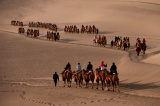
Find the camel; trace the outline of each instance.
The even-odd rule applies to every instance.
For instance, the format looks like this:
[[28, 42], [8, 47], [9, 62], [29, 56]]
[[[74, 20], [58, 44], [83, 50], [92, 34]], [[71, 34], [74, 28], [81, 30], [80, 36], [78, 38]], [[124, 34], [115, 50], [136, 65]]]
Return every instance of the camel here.
[[145, 43], [140, 43], [141, 48], [143, 52], [143, 54], [145, 54], [146, 48], [147, 47]]
[[84, 74], [84, 70], [85, 71], [83, 68], [82, 73], [83, 79], [85, 80], [86, 84], [86, 88], [88, 88], [89, 81], [93, 82], [92, 83], [92, 90], [93, 88], [94, 80], [95, 78], [93, 70], [91, 70], [86, 74]]
[[67, 70], [63, 73], [64, 72], [61, 73], [62, 77], [62, 79], [64, 82], [64, 88], [66, 84], [66, 81], [67, 79], [68, 87], [71, 87], [72, 75], [72, 71], [71, 70]]
[[117, 47], [119, 50], [122, 46], [122, 41], [118, 41], [117, 43]]
[[73, 73], [73, 76], [76, 83], [76, 89], [78, 84], [79, 84], [79, 87], [83, 88], [82, 87], [83, 78], [82, 75], [82, 70], [80, 71], [75, 74], [75, 70]]
[[95, 71], [96, 80], [97, 84], [97, 88], [98, 90], [99, 81], [101, 81], [102, 86], [102, 90], [104, 90], [105, 82], [106, 77], [108, 76], [108, 72], [107, 69], [105, 69], [100, 72], [99, 71], [98, 67]]
[[136, 48], [137, 56], [139, 56], [141, 49], [141, 43], [139, 41], [136, 45]]
[[113, 74], [112, 76], [111, 74], [111, 79], [113, 90], [113, 92], [116, 91], [116, 86], [119, 93], [119, 81], [118, 74], [114, 73]]

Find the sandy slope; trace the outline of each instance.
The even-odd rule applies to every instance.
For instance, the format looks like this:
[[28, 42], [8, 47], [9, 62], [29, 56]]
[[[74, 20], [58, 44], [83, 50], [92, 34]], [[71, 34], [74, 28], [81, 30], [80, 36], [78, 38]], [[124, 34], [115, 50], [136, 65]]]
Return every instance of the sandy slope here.
[[[11, 105], [25, 106], [32, 105], [36, 106], [43, 105], [74, 105], [90, 105], [94, 106], [99, 105], [103, 106], [104, 105], [143, 105], [147, 106], [154, 105], [159, 105], [160, 91], [160, 71], [159, 73], [160, 66], [159, 43], [160, 37], [160, 33], [159, 29], [160, 23], [158, 23], [160, 18], [160, 2], [157, 0], [141, 0], [137, 1], [133, 0], [128, 1], [118, 0], [72, 0], [48, 0], [44, 2], [43, 0], [30, 1], [16, 0], [0, 0], [0, 11], [1, 15], [0, 20], [0, 83], [0, 105], [13, 106]], [[56, 70], [59, 74], [69, 60], [72, 65], [72, 70], [75, 70], [78, 62], [81, 62], [82, 68], [86, 68], [88, 61], [91, 61], [95, 70], [103, 59], [108, 65], [108, 71], [113, 61], [117, 64], [120, 80], [120, 89], [121, 93], [116, 93], [98, 90], [95, 89], [75, 88], [75, 83], [73, 82], [73, 88], [63, 88], [63, 82], [60, 80], [57, 88], [53, 88], [52, 75]], [[10, 22], [12, 19], [24, 21], [25, 25], [24, 28], [27, 29], [27, 25], [29, 21], [34, 21], [51, 22], [57, 24], [61, 35], [61, 40], [58, 42], [50, 42], [46, 40], [46, 35], [47, 29], [40, 28], [40, 35], [39, 39], [35, 39], [29, 38], [24, 35], [17, 34], [18, 26], [11, 26]], [[65, 25], [71, 25], [76, 24], [79, 28], [82, 24], [87, 25], [91, 25], [95, 24], [100, 30], [100, 34], [106, 35], [108, 43], [107, 47], [103, 48], [95, 46], [92, 42], [94, 35], [80, 34], [72, 34], [64, 33], [63, 29]], [[131, 41], [131, 49], [127, 51], [119, 50], [115, 48], [110, 48], [110, 41], [116, 36], [129, 36]], [[142, 38], [146, 38], [148, 47], [145, 55], [135, 56], [134, 44], [137, 36]]]

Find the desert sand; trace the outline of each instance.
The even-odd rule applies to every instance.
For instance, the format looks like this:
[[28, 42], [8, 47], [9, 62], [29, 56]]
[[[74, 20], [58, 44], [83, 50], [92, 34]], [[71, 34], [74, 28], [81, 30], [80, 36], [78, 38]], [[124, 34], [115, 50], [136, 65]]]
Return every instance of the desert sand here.
[[[47, 105], [56, 106], [102, 106], [106, 105], [117, 106], [159, 106], [160, 102], [160, 44], [159, 46], [160, 38], [160, 29], [159, 31], [160, 23], [160, 0], [78, 0], [19, 0], [0, 0], [0, 11], [1, 15], [0, 20], [0, 106], [43, 106]], [[104, 91], [101, 89], [101, 85], [97, 91], [96, 86], [96, 82], [94, 82], [94, 88], [85, 88], [85, 82], [82, 88], [76, 88], [74, 80], [72, 80], [72, 88], [64, 87], [60, 74], [69, 60], [71, 64], [72, 70], [76, 70], [77, 63], [80, 62], [82, 66], [82, 70], [86, 68], [89, 61], [93, 64], [93, 69], [97, 68], [103, 60], [107, 65], [108, 71], [114, 61], [117, 65], [120, 81], [120, 92], [107, 91], [106, 86]], [[38, 28], [32, 28], [35, 29], [39, 29], [40, 35], [38, 39], [27, 37], [26, 34], [17, 34], [19, 26], [14, 26], [10, 25], [11, 20], [16, 20], [23, 21], [25, 30], [28, 30], [28, 22], [48, 22], [57, 24], [59, 34], [60, 32], [61, 37], [59, 42], [47, 41], [46, 36], [48, 29]], [[65, 33], [63, 29], [65, 25], [76, 25], [80, 28], [82, 24], [85, 25], [94, 25], [100, 29], [99, 34], [107, 36], [107, 46], [103, 47], [95, 46], [93, 43], [94, 34], [77, 34]], [[131, 48], [125, 51], [110, 47], [110, 41], [114, 39], [114, 36], [130, 37]], [[145, 55], [141, 53], [140, 56], [136, 56], [135, 48], [134, 47], [137, 37], [146, 38], [147, 50]], [[55, 72], [59, 73], [60, 79], [56, 88], [54, 86], [52, 76]]]

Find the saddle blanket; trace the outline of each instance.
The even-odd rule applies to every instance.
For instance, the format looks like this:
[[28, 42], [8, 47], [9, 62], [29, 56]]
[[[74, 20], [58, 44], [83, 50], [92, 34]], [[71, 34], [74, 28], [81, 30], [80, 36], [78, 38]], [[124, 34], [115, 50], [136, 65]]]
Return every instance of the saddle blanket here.
[[102, 74], [102, 71], [101, 71], [97, 74]]

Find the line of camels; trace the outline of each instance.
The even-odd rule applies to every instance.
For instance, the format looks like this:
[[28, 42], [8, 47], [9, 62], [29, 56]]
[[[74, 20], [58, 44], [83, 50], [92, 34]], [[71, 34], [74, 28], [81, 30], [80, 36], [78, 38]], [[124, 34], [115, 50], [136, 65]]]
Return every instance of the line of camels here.
[[111, 75], [109, 75], [109, 71], [106, 69], [105, 69], [100, 72], [99, 71], [98, 67], [97, 69], [96, 67], [95, 72], [92, 70], [90, 70], [88, 74], [84, 74], [85, 69], [84, 71], [84, 69], [80, 71], [79, 70], [77, 74], [76, 75], [74, 70], [73, 72], [70, 70], [65, 71], [67, 72], [61, 73], [62, 77], [62, 79], [64, 82], [64, 88], [66, 85], [66, 80], [69, 88], [70, 86], [71, 88], [72, 76], [73, 78], [76, 83], [76, 89], [78, 85], [82, 88], [83, 80], [86, 82], [85, 88], [89, 88], [89, 82], [93, 83], [92, 84], [91, 88], [92, 86], [92, 90], [94, 86], [94, 81], [96, 78], [97, 88], [95, 89], [98, 89], [99, 83], [101, 80], [102, 90], [104, 90], [106, 83], [107, 85], [108, 92], [110, 89], [110, 83], [112, 83], [113, 91], [113, 92], [117, 91], [120, 92], [119, 89], [119, 81], [118, 74], [114, 73]]

